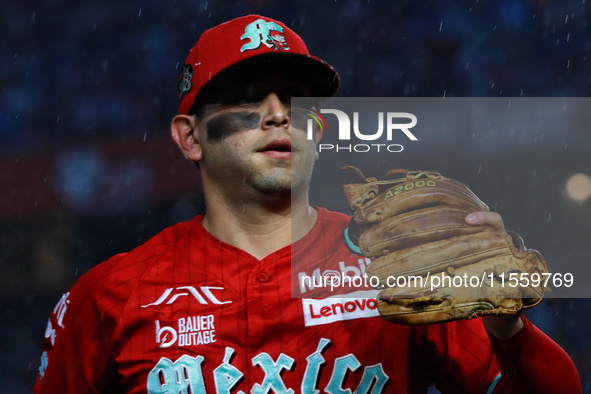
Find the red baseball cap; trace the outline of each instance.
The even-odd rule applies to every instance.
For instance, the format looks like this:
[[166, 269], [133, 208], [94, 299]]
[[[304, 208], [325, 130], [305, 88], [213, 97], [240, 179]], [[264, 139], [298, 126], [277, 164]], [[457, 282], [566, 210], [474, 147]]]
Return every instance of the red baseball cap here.
[[213, 85], [214, 81], [238, 74], [240, 80], [248, 81], [247, 67], [259, 69], [266, 67], [270, 69], [289, 69], [293, 78], [307, 84], [313, 97], [330, 97], [338, 90], [339, 77], [334, 68], [322, 60], [311, 55], [302, 39], [282, 22], [258, 15], [249, 15], [226, 22], [204, 32], [190, 52], [183, 68], [179, 83], [180, 97], [179, 114], [190, 114], [196, 99], [206, 92], [204, 88]]

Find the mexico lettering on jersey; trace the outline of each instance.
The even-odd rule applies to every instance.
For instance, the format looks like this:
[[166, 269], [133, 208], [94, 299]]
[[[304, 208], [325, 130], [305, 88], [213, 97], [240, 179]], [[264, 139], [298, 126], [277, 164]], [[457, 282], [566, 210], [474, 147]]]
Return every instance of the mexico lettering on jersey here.
[[[36, 393], [63, 392], [189, 393], [424, 393], [436, 379], [431, 370], [445, 370], [459, 392], [484, 391], [499, 373], [486, 333], [479, 321], [445, 325], [445, 329], [393, 325], [379, 318], [374, 292], [325, 297], [322, 289], [310, 286], [291, 288], [291, 278], [305, 275], [321, 277], [332, 272], [361, 276], [369, 261], [350, 252], [339, 236], [350, 221], [348, 216], [319, 209], [319, 220], [309, 234], [301, 240], [259, 261], [247, 253], [217, 240], [202, 227], [200, 218], [168, 228], [134, 251], [116, 256], [94, 268], [77, 282], [56, 308], [48, 325]], [[470, 344], [469, 348], [457, 342], [457, 337]], [[294, 298], [292, 290], [304, 298]], [[292, 254], [298, 263], [292, 266]]]
[[[293, 393], [298, 392], [304, 394], [318, 393], [318, 384], [322, 370], [327, 363], [321, 352], [331, 344], [329, 339], [321, 338], [315, 352], [306, 357], [305, 369], [300, 386], [295, 388], [288, 387], [282, 376], [285, 371], [292, 371], [296, 365], [296, 360], [288, 355], [281, 353], [275, 361], [270, 354], [264, 352], [257, 354], [250, 360], [253, 366], [259, 367], [264, 373], [262, 381], [254, 384], [250, 389], [251, 393], [260, 394], [272, 392], [281, 393]], [[206, 387], [203, 366], [205, 360], [203, 356], [192, 357], [184, 355], [173, 362], [164, 356], [148, 374], [147, 385], [148, 393], [183, 393], [204, 394], [208, 392]], [[353, 354], [349, 354], [336, 360], [328, 382], [322, 391], [331, 393], [346, 392], [342, 389], [347, 385], [346, 379], [349, 373], [362, 371], [361, 381], [353, 392], [358, 393], [367, 393], [372, 392], [381, 393], [388, 379], [381, 364], [363, 367]], [[212, 372], [212, 376], [216, 393], [230, 393], [244, 380], [244, 372], [232, 365], [232, 360], [236, 354], [235, 348], [226, 347], [222, 365], [218, 365]]]

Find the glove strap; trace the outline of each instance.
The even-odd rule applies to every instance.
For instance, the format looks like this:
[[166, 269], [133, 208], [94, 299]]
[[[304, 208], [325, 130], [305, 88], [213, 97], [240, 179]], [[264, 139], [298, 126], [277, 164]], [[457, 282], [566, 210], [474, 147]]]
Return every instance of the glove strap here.
[[346, 244], [349, 249], [350, 250], [356, 254], [360, 255], [362, 254], [360, 248], [352, 242], [349, 236], [349, 228], [347, 227], [343, 232], [343, 236]]

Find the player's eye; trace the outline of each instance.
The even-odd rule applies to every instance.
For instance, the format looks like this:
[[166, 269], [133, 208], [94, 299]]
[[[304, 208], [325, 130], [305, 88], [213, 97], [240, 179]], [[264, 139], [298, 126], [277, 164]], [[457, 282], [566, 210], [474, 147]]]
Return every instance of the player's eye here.
[[258, 91], [251, 85], [240, 87], [236, 87], [227, 97], [226, 104], [233, 105], [239, 105], [241, 106], [258, 104], [262, 102], [265, 96], [265, 95]]

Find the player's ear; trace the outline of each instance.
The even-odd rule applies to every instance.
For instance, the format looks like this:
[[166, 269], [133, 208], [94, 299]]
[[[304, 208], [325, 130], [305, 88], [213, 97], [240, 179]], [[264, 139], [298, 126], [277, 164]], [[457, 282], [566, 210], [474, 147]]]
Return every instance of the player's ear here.
[[[321, 125], [316, 125], [315, 136], [315, 144], [317, 148], [317, 146], [321, 139], [323, 134], [323, 129], [319, 126]], [[315, 158], [317, 161], [319, 158], [319, 154], [317, 149], [316, 147]]]
[[196, 162], [200, 161], [202, 157], [202, 148], [199, 142], [197, 134], [197, 122], [195, 116], [189, 115], [176, 115], [171, 122], [171, 133], [172, 137], [183, 154], [186, 158]]
[[315, 141], [317, 145], [320, 141], [323, 135], [323, 130], [321, 126], [320, 125], [316, 125], [315, 136]]

